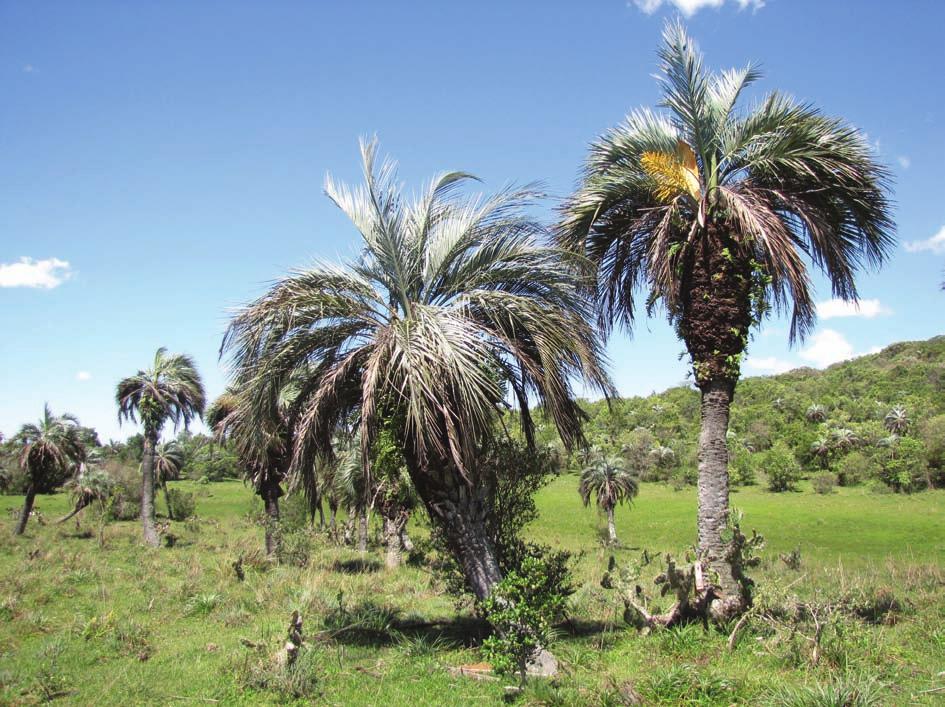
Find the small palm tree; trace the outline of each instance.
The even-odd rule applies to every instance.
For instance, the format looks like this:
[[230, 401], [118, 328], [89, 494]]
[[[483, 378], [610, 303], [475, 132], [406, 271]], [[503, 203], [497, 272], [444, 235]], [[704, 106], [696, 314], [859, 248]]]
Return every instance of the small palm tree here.
[[832, 447], [843, 453], [850, 451], [858, 445], [860, 441], [859, 436], [852, 430], [848, 428], [838, 428], [831, 431], [831, 441]]
[[616, 455], [607, 457], [599, 457], [582, 471], [579, 487], [579, 492], [585, 506], [589, 505], [592, 493], [596, 498], [596, 505], [608, 515], [608, 541], [612, 546], [618, 542], [615, 525], [614, 511], [617, 504], [630, 503], [639, 491], [639, 478], [626, 468], [624, 460]]
[[728, 453], [725, 444], [731, 406], [751, 328], [773, 310], [791, 314], [790, 339], [802, 339], [814, 326], [816, 311], [808, 260], [825, 273], [836, 297], [856, 301], [855, 273], [863, 265], [879, 265], [894, 244], [890, 206], [886, 195], [887, 171], [876, 162], [865, 136], [843, 121], [827, 117], [813, 108], [774, 93], [752, 110], [738, 110], [739, 97], [761, 75], [754, 66], [713, 75], [704, 67], [703, 58], [680, 24], [671, 24], [665, 29], [661, 57], [662, 115], [650, 110], [635, 111], [592, 145], [578, 190], [564, 203], [558, 231], [560, 243], [587, 256], [596, 266], [601, 323], [633, 327], [638, 289], [645, 291], [648, 314], [661, 307], [685, 343], [702, 397], [699, 460], [699, 554], [719, 579], [711, 612], [722, 619], [747, 606], [748, 589], [733, 566], [724, 534], [729, 522]]
[[[86, 463], [80, 463], [79, 471], [75, 478], [68, 483], [67, 487], [73, 497], [74, 507], [70, 513], [59, 519], [56, 523], [63, 523], [75, 516], [85, 508], [97, 501], [101, 504], [104, 512], [104, 505], [111, 494], [114, 484], [110, 476], [102, 469]], [[78, 525], [78, 518], [75, 523]]]
[[77, 419], [68, 413], [57, 417], [46, 404], [43, 416], [37, 424], [25, 424], [15, 436], [15, 441], [22, 446], [19, 462], [29, 478], [23, 508], [13, 534], [22, 536], [38, 493], [50, 493], [64, 483], [69, 475], [74, 472], [85, 458], [86, 452], [80, 433]]
[[805, 417], [809, 422], [816, 423], [824, 423], [827, 419], [827, 410], [823, 405], [817, 404], [811, 404], [807, 409], [805, 413]]
[[255, 491], [263, 500], [266, 515], [264, 543], [267, 555], [270, 559], [276, 559], [280, 549], [278, 527], [280, 516], [279, 500], [284, 494], [282, 484], [287, 474], [291, 451], [288, 422], [290, 402], [297, 388], [290, 382], [279, 397], [271, 417], [250, 424], [248, 409], [252, 404], [246, 388], [229, 387], [209, 406], [206, 418], [215, 438], [222, 444], [228, 442], [234, 446], [241, 468], [244, 480], [252, 484]]
[[889, 432], [898, 436], [905, 435], [911, 423], [906, 410], [904, 406], [898, 405], [888, 412], [883, 420], [886, 428]]
[[128, 420], [136, 423], [139, 418], [144, 430], [144, 444], [142, 460], [142, 487], [141, 510], [144, 543], [156, 547], [159, 543], [155, 522], [154, 501], [155, 479], [155, 453], [163, 426], [169, 420], [177, 427], [182, 423], [186, 429], [192, 419], [201, 417], [206, 403], [204, 389], [194, 362], [188, 355], [169, 354], [164, 347], [157, 349], [151, 368], [140, 370], [135, 374], [119, 382], [116, 393], [119, 423]]
[[821, 436], [812, 443], [810, 448], [811, 452], [818, 461], [822, 469], [826, 469], [829, 464], [829, 457], [833, 447], [829, 438], [825, 436]]
[[162, 490], [170, 519], [174, 520], [167, 484], [168, 480], [177, 480], [185, 462], [184, 449], [175, 441], [159, 443], [155, 449], [154, 460], [154, 471], [157, 483]]
[[485, 523], [488, 482], [479, 471], [480, 450], [497, 432], [507, 397], [514, 396], [526, 440], [535, 444], [531, 402], [540, 402], [569, 448], [581, 440], [583, 413], [572, 395], [572, 382], [583, 378], [591, 387], [610, 393], [613, 389], [604, 371], [602, 342], [589, 320], [593, 313], [586, 295], [587, 279], [580, 274], [584, 259], [542, 244], [543, 228], [525, 215], [525, 207], [535, 199], [533, 191], [508, 189], [488, 198], [464, 197], [457, 192], [469, 175], [455, 172], [439, 176], [414, 200], [401, 193], [393, 163], [378, 164], [376, 142], [361, 143], [365, 185], [351, 189], [327, 179], [326, 192], [358, 229], [364, 245], [360, 258], [344, 267], [320, 265], [285, 278], [233, 318], [223, 346], [232, 356], [235, 385], [252, 389], [251, 428], [271, 417], [283, 382], [301, 370], [302, 385], [293, 430], [293, 472], [313, 476], [316, 456], [332, 457], [332, 438], [344, 423], [359, 429], [366, 450], [384, 420], [396, 421], [392, 433], [403, 452], [413, 484], [463, 570], [469, 587], [483, 600], [502, 575]]

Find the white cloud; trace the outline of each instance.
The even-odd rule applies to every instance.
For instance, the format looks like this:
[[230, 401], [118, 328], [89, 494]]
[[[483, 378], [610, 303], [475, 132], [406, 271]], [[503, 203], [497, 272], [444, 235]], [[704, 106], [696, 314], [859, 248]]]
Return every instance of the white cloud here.
[[897, 161], [901, 168], [905, 170], [909, 169], [911, 165], [911, 160], [908, 156], [904, 155], [897, 156]]
[[90, 372], [86, 371], [79, 371], [76, 375], [76, 380], [81, 381], [86, 381], [91, 380], [92, 377]]
[[[634, 4], [645, 14], [652, 14], [665, 4], [674, 5], [685, 17], [690, 17], [703, 8], [720, 8], [727, 0], [633, 0]], [[764, 0], [734, 0], [741, 11], [750, 8], [755, 11], [764, 6]]]
[[914, 253], [925, 251], [931, 251], [932, 253], [940, 255], [945, 254], [945, 225], [938, 232], [926, 240], [918, 241], [910, 241], [903, 244], [907, 252]]
[[56, 258], [35, 261], [27, 257], [22, 257], [17, 263], [0, 263], [0, 287], [26, 287], [51, 289], [60, 285], [71, 276], [70, 263]]
[[37, 69], [31, 64], [26, 64], [25, 66], [24, 64], [22, 71], [25, 73], [33, 73], [37, 71]]
[[852, 345], [837, 331], [830, 329], [824, 329], [813, 336], [810, 345], [800, 351], [800, 356], [804, 359], [813, 363], [818, 367], [825, 367], [834, 363], [855, 357]]
[[790, 362], [772, 356], [770, 357], [749, 357], [745, 362], [747, 368], [767, 373], [777, 374], [786, 372], [797, 367]]
[[862, 299], [857, 303], [850, 302], [840, 299], [831, 299], [817, 304], [817, 317], [826, 320], [844, 317], [860, 317], [871, 319], [877, 316], [891, 314], [890, 309], [882, 305], [878, 299]]

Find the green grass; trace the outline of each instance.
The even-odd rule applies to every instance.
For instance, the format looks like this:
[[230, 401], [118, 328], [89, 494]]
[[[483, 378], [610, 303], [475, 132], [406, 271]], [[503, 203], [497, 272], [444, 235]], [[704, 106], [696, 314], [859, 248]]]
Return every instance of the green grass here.
[[[310, 647], [294, 683], [315, 691], [313, 700], [322, 704], [445, 705], [501, 703], [506, 682], [453, 677], [448, 668], [480, 660], [468, 606], [457, 607], [428, 568], [418, 564], [387, 573], [379, 564], [357, 572], [358, 553], [317, 539], [308, 567], [268, 567], [261, 560], [262, 531], [249, 520], [252, 493], [236, 481], [202, 486], [183, 481], [177, 486], [197, 493], [198, 524], [174, 523], [179, 545], [152, 551], [140, 545], [138, 523], [114, 523], [106, 526], [104, 547], [69, 524], [42, 526], [31, 519], [25, 538], [13, 539], [8, 509], [18, 508], [21, 498], [0, 496], [0, 703], [29, 704], [51, 699], [70, 704], [279, 704], [294, 700], [258, 679], [257, 667], [281, 644], [291, 610], [302, 612]], [[816, 667], [770, 645], [764, 631], [754, 629], [729, 653], [726, 635], [694, 626], [643, 636], [623, 626], [615, 596], [598, 585], [611, 551], [599, 545], [600, 516], [580, 504], [574, 476], [564, 476], [540, 493], [541, 518], [528, 529], [532, 538], [577, 553], [571, 623], [564, 624], [553, 648], [565, 668], [555, 683], [532, 682], [521, 704], [617, 705], [636, 693], [647, 704], [830, 704], [823, 695], [867, 695], [858, 704], [931, 704], [945, 692], [924, 692], [945, 686], [945, 569], [945, 491], [904, 496], [875, 494], [857, 487], [821, 497], [808, 490], [778, 495], [753, 487], [733, 494], [733, 503], [745, 513], [745, 529], [756, 528], [767, 537], [762, 566], [753, 573], [761, 589], [789, 586], [803, 598], [887, 588], [909, 605], [900, 622], [885, 627], [847, 621]], [[640, 548], [681, 554], [694, 539], [695, 492], [646, 483], [633, 507], [617, 508], [618, 534], [626, 546], [615, 552], [620, 561], [637, 556]], [[48, 522], [68, 511], [67, 495], [41, 496], [37, 504]], [[790, 571], [777, 557], [799, 547], [802, 568]], [[247, 580], [238, 583], [230, 565], [242, 553]], [[82, 528], [96, 530], [91, 515]]]

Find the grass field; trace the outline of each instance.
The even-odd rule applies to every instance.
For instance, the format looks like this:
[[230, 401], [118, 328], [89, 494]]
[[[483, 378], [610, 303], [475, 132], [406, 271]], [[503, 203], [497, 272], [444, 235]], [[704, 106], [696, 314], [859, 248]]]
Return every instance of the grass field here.
[[[19, 508], [20, 497], [0, 497], [4, 526], [0, 545], [0, 703], [29, 704], [51, 699], [73, 704], [274, 704], [294, 701], [290, 694], [265, 686], [254, 666], [281, 644], [291, 610], [302, 612], [309, 646], [304, 663], [315, 685], [299, 703], [408, 705], [501, 704], [507, 681], [456, 677], [448, 669], [480, 660], [475, 643], [482, 630], [467, 606], [457, 606], [423, 562], [384, 571], [379, 548], [363, 559], [317, 535], [307, 567], [268, 567], [261, 557], [261, 529], [251, 521], [252, 493], [237, 481], [199, 486], [183, 481], [178, 486], [197, 492], [197, 522], [174, 524], [178, 545], [153, 551], [140, 545], [137, 522], [108, 524], [101, 548], [93, 516], [83, 519], [83, 530], [49, 522], [69, 510], [67, 495], [40, 497], [38, 505], [48, 525], [31, 520], [25, 538], [13, 539], [9, 509]], [[805, 638], [776, 643], [764, 628], [753, 626], [730, 652], [726, 633], [694, 626], [643, 636], [623, 624], [618, 598], [598, 584], [611, 552], [600, 545], [598, 513], [580, 505], [574, 476], [562, 476], [540, 493], [541, 518], [528, 529], [532, 538], [576, 553], [572, 620], [563, 624], [553, 648], [564, 669], [555, 682], [532, 681], [520, 703], [593, 705], [644, 704], [843, 704], [824, 700], [803, 702], [815, 685], [858, 686], [879, 704], [933, 704], [945, 696], [945, 491], [902, 496], [849, 488], [823, 497], [808, 490], [776, 495], [755, 487], [737, 492], [732, 502], [745, 513], [745, 529], [757, 528], [769, 541], [754, 575], [762, 592], [783, 588], [801, 598], [894, 595], [902, 606], [880, 625], [843, 618], [825, 632], [823, 657], [815, 667], [805, 656]], [[640, 548], [681, 554], [694, 538], [695, 492], [646, 483], [633, 508], [618, 508], [619, 561], [637, 557]], [[778, 555], [800, 549], [801, 568], [789, 569]], [[243, 554], [247, 578], [239, 583], [230, 564]]]

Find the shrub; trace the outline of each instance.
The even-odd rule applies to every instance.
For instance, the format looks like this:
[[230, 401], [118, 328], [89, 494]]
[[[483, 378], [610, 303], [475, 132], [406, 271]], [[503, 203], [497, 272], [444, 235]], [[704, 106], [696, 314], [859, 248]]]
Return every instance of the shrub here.
[[186, 520], [194, 516], [196, 503], [194, 494], [177, 489], [172, 488], [168, 490], [167, 502], [168, 500], [170, 518], [180, 521]]
[[884, 449], [880, 457], [880, 478], [888, 486], [895, 491], [908, 493], [922, 489], [928, 485], [928, 481], [925, 446], [921, 441], [909, 438], [901, 438]]
[[801, 476], [801, 468], [792, 451], [782, 442], [778, 442], [767, 452], [762, 456], [765, 472], [767, 477], [769, 490], [773, 492], [781, 492], [794, 490], [797, 482]]
[[945, 486], [945, 415], [939, 415], [919, 423], [919, 436], [926, 448], [926, 460], [929, 470], [930, 478], [934, 485], [940, 487]]
[[516, 569], [509, 571], [481, 606], [482, 613], [496, 631], [483, 642], [483, 651], [497, 672], [504, 674], [518, 674], [524, 686], [527, 666], [537, 652], [550, 642], [552, 623], [563, 613], [566, 597], [570, 593], [569, 574], [565, 560], [561, 560], [562, 553], [531, 554], [523, 558]]
[[879, 476], [879, 466], [873, 457], [859, 450], [855, 450], [847, 455], [837, 464], [836, 469], [839, 486], [852, 486]]
[[812, 477], [811, 481], [815, 492], [819, 494], [829, 494], [833, 492], [838, 482], [838, 476], [829, 472], [823, 472]]
[[755, 457], [742, 443], [737, 443], [732, 445], [729, 458], [729, 466], [730, 482], [732, 486], [745, 486], [756, 484], [755, 464]]

